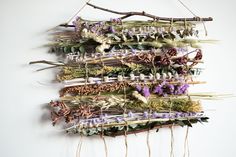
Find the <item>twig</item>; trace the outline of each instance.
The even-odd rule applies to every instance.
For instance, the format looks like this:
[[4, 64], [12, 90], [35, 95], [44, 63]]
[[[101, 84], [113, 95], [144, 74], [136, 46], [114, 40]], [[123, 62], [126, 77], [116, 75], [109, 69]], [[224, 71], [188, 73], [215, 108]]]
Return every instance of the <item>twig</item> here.
[[58, 67], [60, 67], [60, 65], [56, 65], [52, 66], [49, 67], [43, 68], [36, 70], [37, 71], [39, 72], [40, 71], [46, 70]]
[[141, 12], [121, 12], [108, 9], [97, 6], [90, 3], [88, 3], [86, 4], [94, 8], [95, 9], [97, 9], [112, 13], [121, 15], [125, 15], [120, 18], [123, 19], [128, 18], [128, 17], [137, 15], [140, 16], [145, 16], [153, 19], [159, 21], [157, 20], [167, 21], [171, 22], [172, 20], [173, 22], [180, 21], [212, 21], [213, 19], [212, 17], [204, 18], [197, 17], [189, 18], [173, 18], [161, 17], [150, 14], [143, 11]]
[[58, 66], [63, 66], [66, 64], [62, 63], [58, 63], [44, 60], [39, 60], [41, 61], [35, 61], [29, 62], [30, 66], [32, 64], [39, 64], [39, 63], [51, 65]]

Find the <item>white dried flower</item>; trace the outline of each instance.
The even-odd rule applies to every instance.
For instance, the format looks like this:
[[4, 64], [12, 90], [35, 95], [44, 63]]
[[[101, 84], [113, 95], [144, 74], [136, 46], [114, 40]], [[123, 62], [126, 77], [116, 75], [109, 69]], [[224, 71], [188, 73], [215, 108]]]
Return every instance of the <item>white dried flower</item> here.
[[152, 75], [150, 72], [149, 77], [149, 79], [152, 80], [154, 79], [153, 73]]
[[140, 74], [140, 80], [144, 80], [145, 79], [145, 75], [144, 74]]
[[135, 35], [136, 29], [135, 31], [135, 27], [134, 26], [131, 30]]
[[135, 80], [135, 76], [132, 72], [130, 75], [130, 80], [134, 81]]
[[122, 75], [118, 75], [118, 81], [123, 81], [123, 76]]
[[167, 78], [167, 74], [165, 73], [162, 74], [162, 79], [166, 79]]
[[109, 82], [109, 77], [108, 76], [104, 76], [104, 82]]
[[136, 91], [135, 90], [132, 94], [134, 97], [142, 102], [147, 104], [148, 102], [148, 100], [143, 96]]
[[111, 46], [104, 43], [100, 44], [102, 45], [96, 47], [96, 52], [98, 52], [102, 54], [106, 53], [105, 52], [104, 50], [109, 48]]
[[172, 75], [169, 71], [167, 74], [169, 79], [173, 78], [172, 77]]
[[159, 73], [156, 73], [156, 79], [159, 80], [161, 76]]
[[178, 73], [175, 73], [174, 76], [177, 80], [179, 77]]
[[93, 77], [89, 77], [88, 80], [89, 83], [93, 83], [94, 81]]

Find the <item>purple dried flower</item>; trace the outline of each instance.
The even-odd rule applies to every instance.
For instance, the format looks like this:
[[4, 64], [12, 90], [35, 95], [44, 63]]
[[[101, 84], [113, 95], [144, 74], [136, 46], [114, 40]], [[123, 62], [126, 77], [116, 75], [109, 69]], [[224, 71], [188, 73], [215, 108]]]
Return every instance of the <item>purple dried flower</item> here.
[[157, 85], [154, 89], [154, 91], [153, 92], [159, 95], [162, 95], [163, 93], [162, 86], [161, 85]]
[[165, 85], [166, 85], [166, 81], [163, 81], [160, 85], [161, 87]]
[[115, 118], [118, 123], [122, 122], [122, 118], [118, 117]]
[[197, 113], [196, 112], [192, 112], [192, 116], [196, 116]]
[[179, 117], [184, 117], [184, 113], [179, 113]]
[[186, 93], [187, 90], [189, 86], [187, 83], [181, 86], [181, 88], [182, 92], [185, 93]]
[[177, 87], [177, 88], [174, 93], [176, 95], [181, 95], [186, 93], [189, 86], [188, 84], [184, 84], [182, 85]]
[[157, 112], [153, 112], [152, 117], [153, 118], [157, 118], [158, 116]]
[[147, 98], [148, 97], [150, 96], [150, 92], [148, 87], [146, 86], [145, 85], [142, 91], [143, 95], [143, 96]]
[[188, 116], [193, 116], [193, 114], [194, 113], [190, 112], [189, 111]]
[[97, 29], [95, 25], [93, 28], [92, 26], [91, 30], [90, 28], [91, 32], [95, 33]]
[[176, 112], [174, 116], [176, 117], [174, 118], [178, 118], [182, 115], [180, 114], [182, 113]]
[[170, 84], [168, 84], [168, 86], [170, 94], [173, 94], [174, 93], [174, 89], [175, 89], [174, 85]]
[[162, 116], [162, 118], [167, 118], [168, 117], [166, 113], [163, 113]]
[[100, 119], [106, 119], [107, 118], [107, 114], [103, 114], [105, 115], [101, 114], [100, 117]]
[[140, 92], [142, 91], [142, 87], [140, 85], [136, 85], [136, 89], [139, 93]]
[[110, 21], [113, 22], [117, 22], [117, 19], [115, 18], [110, 18]]
[[114, 54], [113, 53], [109, 53], [108, 56], [108, 57], [112, 57]]
[[121, 18], [113, 18], [115, 19], [111, 18], [110, 17], [110, 21], [116, 23], [121, 23], [121, 21], [122, 23]]
[[128, 117], [133, 117], [133, 114], [130, 110], [128, 113]]
[[143, 117], [147, 119], [148, 117], [148, 112], [146, 110], [143, 114]]
[[94, 119], [96, 120], [96, 123], [101, 123], [101, 120], [98, 118]]
[[179, 86], [178, 86], [176, 90], [174, 91], [174, 95], [179, 95], [183, 94]]
[[135, 49], [132, 48], [131, 51], [133, 55], [137, 55], [135, 54], [137, 53]]
[[121, 18], [117, 18], [117, 22], [120, 23], [122, 22], [122, 19]]
[[92, 118], [92, 122], [95, 126], [97, 123], [97, 119], [95, 117], [93, 120]]
[[111, 33], [115, 33], [116, 32], [113, 26], [109, 26], [108, 29], [109, 32]]

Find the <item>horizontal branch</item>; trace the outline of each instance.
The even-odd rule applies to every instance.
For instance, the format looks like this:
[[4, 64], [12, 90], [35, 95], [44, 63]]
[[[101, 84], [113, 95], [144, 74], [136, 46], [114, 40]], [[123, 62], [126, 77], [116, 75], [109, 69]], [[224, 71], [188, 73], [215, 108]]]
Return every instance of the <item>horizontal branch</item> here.
[[161, 17], [150, 14], [143, 11], [144, 12], [121, 12], [108, 9], [97, 6], [90, 3], [88, 3], [86, 4], [94, 8], [95, 9], [97, 9], [112, 13], [121, 15], [125, 15], [120, 18], [123, 19], [127, 18], [131, 16], [135, 16], [135, 15], [148, 17], [158, 21], [158, 20], [174, 22], [179, 21], [213, 21], [213, 18], [212, 17], [204, 18], [197, 17], [189, 18], [175, 18]]

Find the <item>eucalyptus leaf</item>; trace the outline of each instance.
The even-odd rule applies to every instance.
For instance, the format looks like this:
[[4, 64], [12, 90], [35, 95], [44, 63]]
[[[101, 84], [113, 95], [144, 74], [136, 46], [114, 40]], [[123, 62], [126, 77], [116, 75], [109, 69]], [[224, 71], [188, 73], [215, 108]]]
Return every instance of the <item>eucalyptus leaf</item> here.
[[206, 117], [202, 117], [201, 120], [203, 122], [208, 122], [208, 119], [210, 118]]
[[74, 53], [76, 52], [75, 46], [74, 48], [72, 45], [71, 50], [71, 52]]
[[191, 121], [185, 120], [181, 122], [185, 123], [184, 124], [190, 127], [192, 127], [192, 124], [189, 122]]
[[186, 125], [185, 124], [183, 121], [177, 120], [175, 123], [180, 126], [182, 127]]
[[79, 48], [80, 53], [84, 54], [85, 53], [85, 49], [83, 45], [82, 44]]

